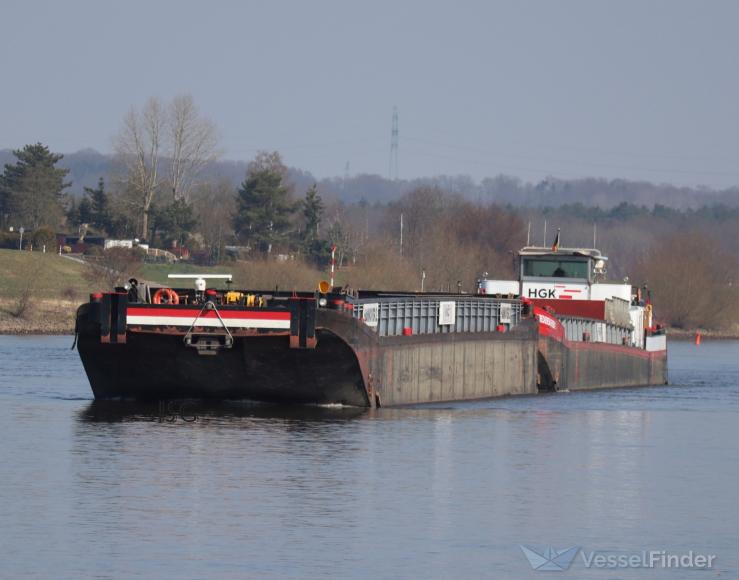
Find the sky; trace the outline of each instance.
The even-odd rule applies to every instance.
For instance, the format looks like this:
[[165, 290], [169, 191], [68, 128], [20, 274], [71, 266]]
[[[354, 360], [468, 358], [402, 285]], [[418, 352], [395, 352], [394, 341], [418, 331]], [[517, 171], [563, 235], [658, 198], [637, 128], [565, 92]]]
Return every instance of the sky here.
[[52, 2], [4, 0], [0, 40], [0, 148], [15, 148], [39, 140], [62, 154], [89, 147], [108, 153], [125, 112], [154, 95], [166, 100], [180, 94], [191, 93], [201, 112], [217, 125], [224, 159], [250, 160], [258, 150], [280, 150], [286, 163], [325, 177], [359, 173], [389, 174], [391, 113], [396, 105], [399, 113], [399, 177], [468, 174], [477, 179], [503, 173], [534, 181], [550, 176], [565, 178], [595, 176], [713, 187], [739, 186], [739, 1], [638, 0], [384, 1], [135, 1], [69, 0]]

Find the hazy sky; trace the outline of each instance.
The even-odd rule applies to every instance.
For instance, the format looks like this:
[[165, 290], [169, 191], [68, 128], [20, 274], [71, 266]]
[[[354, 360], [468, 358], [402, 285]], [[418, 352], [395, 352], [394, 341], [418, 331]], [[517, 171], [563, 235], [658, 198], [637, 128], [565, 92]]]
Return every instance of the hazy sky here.
[[399, 163], [400, 177], [465, 173], [477, 177], [506, 173], [534, 180], [550, 175], [569, 177], [590, 175], [716, 186], [739, 185], [739, 1], [624, 0], [460, 1], [249, 1], [225, 2], [65, 0], [49, 2], [4, 0], [0, 41], [0, 149], [40, 141], [63, 153], [90, 146], [107, 153], [125, 110], [152, 95], [168, 98], [180, 93], [191, 93], [202, 112], [219, 126], [225, 158], [250, 159], [258, 149], [279, 149], [288, 164], [311, 171], [318, 176], [342, 175], [347, 161], [351, 172], [388, 173], [392, 108], [398, 105], [400, 132]]

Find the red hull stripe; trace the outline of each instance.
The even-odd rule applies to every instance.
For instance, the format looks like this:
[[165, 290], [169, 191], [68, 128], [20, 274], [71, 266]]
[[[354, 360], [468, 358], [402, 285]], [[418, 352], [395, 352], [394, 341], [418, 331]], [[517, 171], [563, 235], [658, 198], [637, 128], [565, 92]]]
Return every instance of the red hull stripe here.
[[531, 299], [533, 304], [540, 307], [548, 306], [552, 308], [557, 315], [570, 316], [578, 316], [602, 320], [605, 318], [605, 301], [579, 300], [573, 300], [571, 296], [566, 297], [560, 295], [560, 299]]
[[[290, 320], [290, 312], [281, 312], [258, 310], [219, 310], [220, 317], [226, 320]], [[143, 316], [158, 317], [171, 317], [192, 319], [200, 314], [200, 309], [149, 308], [129, 307], [127, 311], [128, 316], [134, 316], [139, 317]], [[210, 318], [217, 319], [216, 312], [209, 310], [202, 313], [198, 318]]]

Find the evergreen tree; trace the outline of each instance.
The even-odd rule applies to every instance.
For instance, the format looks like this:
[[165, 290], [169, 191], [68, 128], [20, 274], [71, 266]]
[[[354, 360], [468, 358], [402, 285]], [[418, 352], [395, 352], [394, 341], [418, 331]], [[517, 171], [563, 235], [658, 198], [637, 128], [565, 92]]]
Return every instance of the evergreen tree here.
[[93, 206], [91, 202], [88, 198], [85, 197], [81, 199], [77, 209], [77, 216], [79, 224], [84, 224], [93, 225]]
[[55, 166], [64, 156], [52, 153], [40, 142], [12, 152], [18, 160], [15, 164], [6, 164], [3, 173], [0, 177], [0, 201], [3, 213], [8, 214], [10, 222], [36, 229], [42, 224], [57, 226], [63, 215], [64, 190], [71, 184], [64, 180], [70, 171]]
[[305, 242], [309, 242], [314, 239], [318, 239], [320, 235], [319, 229], [323, 214], [324, 208], [321, 196], [318, 193], [317, 186], [315, 183], [306, 193], [304, 200], [302, 202], [302, 208], [306, 226], [304, 238]]
[[78, 205], [74, 196], [70, 196], [70, 200], [67, 209], [65, 213], [68, 225], [77, 227], [80, 223], [79, 210]]
[[305, 197], [301, 202], [302, 211], [305, 221], [305, 229], [303, 233], [302, 245], [303, 251], [306, 257], [317, 265], [321, 266], [326, 264], [330, 255], [330, 243], [326, 240], [320, 238], [320, 224], [323, 217], [324, 207], [322, 199], [318, 193], [317, 186], [314, 184], [306, 193]]
[[108, 232], [111, 226], [112, 218], [108, 196], [106, 192], [103, 178], [101, 177], [96, 188], [84, 187], [85, 197], [80, 204], [80, 215], [82, 212], [82, 203], [87, 201], [89, 205], [89, 223], [97, 229]]
[[274, 244], [286, 239], [295, 205], [290, 198], [290, 190], [283, 182], [283, 173], [273, 164], [253, 164], [245, 180], [241, 185], [236, 196], [237, 210], [234, 220], [235, 231], [239, 238], [257, 250], [270, 253]]
[[154, 238], [158, 234], [165, 247], [171, 247], [175, 241], [180, 246], [185, 244], [189, 236], [189, 234], [197, 224], [197, 220], [193, 213], [193, 207], [183, 199], [179, 199], [161, 209], [153, 207]]

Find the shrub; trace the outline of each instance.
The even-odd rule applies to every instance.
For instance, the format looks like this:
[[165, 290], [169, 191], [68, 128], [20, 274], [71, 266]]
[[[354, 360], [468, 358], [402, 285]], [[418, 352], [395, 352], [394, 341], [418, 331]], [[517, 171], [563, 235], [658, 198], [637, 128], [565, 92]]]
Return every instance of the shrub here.
[[70, 301], [76, 301], [78, 293], [75, 288], [71, 286], [67, 286], [60, 293], [63, 298]]
[[34, 249], [42, 250], [45, 246], [47, 252], [54, 252], [56, 249], [56, 236], [53, 230], [47, 226], [41, 226], [35, 230], [31, 236], [31, 240], [33, 244]]
[[19, 233], [17, 232], [2, 231], [0, 234], [0, 248], [5, 249], [19, 249]]
[[41, 269], [40, 264], [23, 270], [19, 279], [21, 285], [17, 295], [10, 306], [6, 311], [15, 318], [25, 319], [29, 312], [29, 309], [36, 294], [38, 279]]
[[88, 268], [85, 275], [88, 281], [104, 288], [111, 288], [123, 284], [130, 278], [136, 276], [143, 262], [143, 254], [141, 250], [116, 247], [105, 250], [92, 261], [88, 262]]
[[234, 274], [235, 286], [258, 290], [273, 290], [276, 286], [281, 290], [316, 290], [319, 281], [326, 278], [326, 274], [298, 260], [280, 262], [272, 260], [255, 260], [248, 262], [240, 262], [231, 267], [226, 268]]

